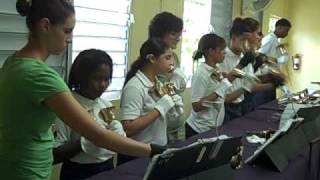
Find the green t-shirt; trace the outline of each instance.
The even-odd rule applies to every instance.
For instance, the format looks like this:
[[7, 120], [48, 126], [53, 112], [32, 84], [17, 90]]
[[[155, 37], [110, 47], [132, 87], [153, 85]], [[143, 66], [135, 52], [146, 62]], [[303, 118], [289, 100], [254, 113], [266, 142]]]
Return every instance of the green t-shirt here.
[[45, 99], [60, 92], [70, 91], [67, 86], [59, 75], [55, 71], [39, 60], [28, 58], [15, 58], [14, 55], [7, 59], [4, 65], [0, 71], [0, 163], [1, 179], [12, 180], [44, 180], [49, 178], [51, 171], [52, 159], [53, 136], [51, 128], [56, 116], [44, 103]]

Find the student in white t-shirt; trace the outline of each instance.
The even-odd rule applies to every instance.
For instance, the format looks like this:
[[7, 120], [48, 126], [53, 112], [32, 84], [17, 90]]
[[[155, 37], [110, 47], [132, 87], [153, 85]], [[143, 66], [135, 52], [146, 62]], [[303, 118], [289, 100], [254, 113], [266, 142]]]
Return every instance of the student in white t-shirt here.
[[258, 51], [263, 54], [264, 54], [269, 57], [276, 59], [278, 64], [286, 64], [288, 61], [288, 54], [283, 54], [281, 53], [280, 44], [280, 38], [284, 38], [287, 37], [288, 33], [292, 26], [289, 20], [282, 18], [277, 21], [275, 25], [275, 31], [265, 36], [262, 40], [260, 49]]
[[[275, 31], [267, 35], [262, 39], [261, 46], [258, 51], [262, 54], [266, 55], [269, 58], [273, 58], [278, 63], [279, 69], [282, 64], [287, 64], [289, 57], [287, 53], [281, 53], [280, 48], [280, 38], [286, 38], [291, 27], [291, 23], [286, 19], [282, 18], [276, 22], [275, 29]], [[254, 99], [256, 107], [257, 106], [273, 100], [276, 99], [276, 88], [273, 89], [269, 91], [256, 93]], [[284, 92], [285, 94], [289, 94], [290, 92], [286, 86], [282, 86], [281, 88]]]
[[[112, 76], [113, 66], [111, 57], [103, 51], [94, 49], [89, 49], [81, 52], [76, 58], [71, 68], [68, 85], [73, 92], [74, 97], [82, 106], [85, 110], [89, 112], [99, 125], [104, 128], [109, 129], [121, 135], [125, 136], [125, 133], [120, 122], [116, 120], [106, 119], [108, 117], [102, 116], [102, 110], [113, 105], [109, 102], [100, 98], [102, 94], [107, 88], [111, 82]], [[113, 158], [114, 152], [95, 146], [92, 142], [81, 136], [70, 128], [59, 119], [56, 120], [56, 132], [57, 134], [55, 139], [54, 158], [55, 163], [63, 162], [60, 177], [61, 180], [67, 180], [71, 179], [76, 180], [82, 180], [100, 172], [108, 170], [113, 168]]]
[[[169, 12], [161, 12], [153, 17], [149, 25], [149, 38], [159, 38], [163, 40], [172, 50], [175, 50], [179, 41], [181, 40], [181, 36], [183, 28], [183, 20], [175, 15]], [[173, 83], [176, 88], [176, 93], [182, 97], [182, 94], [186, 88], [186, 82], [187, 84], [186, 78], [184, 74], [180, 68], [180, 61], [174, 51], [173, 53], [174, 67], [172, 71], [168, 73], [160, 75], [158, 78], [163, 83]], [[184, 115], [179, 117], [167, 117], [172, 119], [168, 120], [167, 129], [168, 139], [168, 143], [173, 143], [177, 141], [185, 140], [185, 129], [184, 125], [185, 121]]]
[[191, 98], [192, 104], [192, 112], [187, 120], [186, 129], [186, 136], [189, 137], [199, 133], [201, 133], [222, 125], [224, 118], [225, 111], [224, 108], [224, 100], [226, 91], [232, 86], [231, 82], [236, 78], [232, 75], [233, 71], [232, 71], [227, 75], [223, 75], [217, 66], [217, 64], [222, 62], [224, 59], [226, 44], [225, 40], [214, 33], [210, 33], [202, 36], [198, 44], [198, 49], [193, 59], [197, 60], [203, 57], [205, 58], [205, 62], [201, 63], [198, 67], [192, 78], [192, 94]]
[[[161, 82], [157, 80], [157, 76], [168, 72], [173, 65], [172, 52], [166, 43], [161, 39], [155, 38], [151, 38], [144, 42], [140, 50], [139, 58], [132, 64], [131, 68], [126, 77], [124, 87], [122, 92], [120, 105], [121, 107], [121, 121], [128, 137], [141, 142], [163, 145], [167, 145], [167, 119], [168, 113], [176, 113], [175, 109], [179, 109], [183, 106], [181, 97], [178, 95], [170, 96], [167, 94], [159, 95], [153, 90], [157, 87], [162, 86]], [[119, 155], [119, 163], [122, 163], [133, 158], [130, 157]]]
[[[241, 69], [252, 77], [254, 76], [253, 64], [255, 60], [255, 52], [258, 46], [261, 39], [260, 32], [261, 31], [260, 26], [258, 22], [252, 18], [236, 18], [233, 23], [230, 33], [231, 39], [230, 48], [227, 48], [226, 51], [225, 60], [219, 66], [223, 72], [229, 72], [236, 67]], [[225, 121], [231, 120], [240, 117], [254, 108], [254, 104], [253, 100], [252, 93], [259, 91], [263, 91], [268, 90], [275, 86], [271, 83], [258, 83], [246, 78], [237, 79], [232, 82], [232, 87], [228, 91], [225, 100], [225, 110], [226, 112], [225, 117]], [[246, 102], [245, 100], [246, 95]]]

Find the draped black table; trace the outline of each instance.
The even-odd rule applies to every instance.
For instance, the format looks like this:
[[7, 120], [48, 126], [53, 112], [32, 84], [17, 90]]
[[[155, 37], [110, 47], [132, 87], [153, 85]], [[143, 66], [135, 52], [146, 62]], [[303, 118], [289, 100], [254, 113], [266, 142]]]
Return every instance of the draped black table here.
[[[312, 156], [310, 156], [310, 147], [301, 150], [298, 156], [291, 160], [286, 169], [280, 173], [260, 166], [248, 165], [245, 164], [240, 170], [235, 170], [235, 180], [309, 180], [314, 178], [318, 174], [320, 147], [318, 145], [313, 147], [312, 152]], [[279, 107], [276, 101], [273, 101], [260, 106], [250, 113], [242, 117], [229, 122], [220, 127], [219, 128], [219, 134], [225, 134], [229, 136], [245, 136], [247, 132], [258, 131], [270, 129], [277, 129], [278, 127], [280, 116], [283, 109]], [[142, 180], [150, 159], [148, 158], [140, 158], [119, 166], [113, 170], [100, 173], [88, 179], [92, 180]], [[216, 136], [215, 130], [211, 130], [192, 137], [183, 142], [177, 143], [173, 146], [177, 147], [192, 143], [193, 142], [200, 138], [207, 138]], [[258, 146], [250, 144], [243, 137], [244, 149], [244, 158], [249, 157]]]

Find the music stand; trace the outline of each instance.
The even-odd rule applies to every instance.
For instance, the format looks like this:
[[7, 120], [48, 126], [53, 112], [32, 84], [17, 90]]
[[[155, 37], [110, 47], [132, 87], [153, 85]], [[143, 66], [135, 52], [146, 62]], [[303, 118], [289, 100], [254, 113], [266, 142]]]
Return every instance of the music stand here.
[[248, 158], [245, 161], [246, 164], [256, 164], [282, 172], [287, 166], [290, 160], [296, 156], [301, 150], [309, 144], [302, 129], [300, 125], [302, 121], [288, 121], [289, 125], [285, 126], [280, 129], [270, 138], [261, 146]]
[[200, 139], [196, 142], [184, 147], [175, 149], [168, 150], [162, 154], [154, 156], [150, 162], [144, 177], [144, 180], [150, 180], [177, 179], [191, 176], [198, 173], [214, 168], [228, 164], [229, 165], [230, 160], [233, 155], [237, 153], [237, 149], [241, 144], [241, 137], [232, 137], [234, 138], [220, 136], [219, 140], [215, 138]]

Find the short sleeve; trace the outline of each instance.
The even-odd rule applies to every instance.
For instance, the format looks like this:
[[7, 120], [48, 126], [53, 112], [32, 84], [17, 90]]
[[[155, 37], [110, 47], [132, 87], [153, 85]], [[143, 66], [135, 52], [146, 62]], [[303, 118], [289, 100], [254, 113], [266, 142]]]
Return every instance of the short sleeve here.
[[54, 146], [56, 148], [67, 143], [67, 142], [71, 140], [70, 133], [71, 135], [71, 131], [69, 127], [61, 120], [57, 118], [55, 126], [56, 130], [56, 136]]
[[33, 66], [32, 70], [28, 71], [28, 72], [22, 83], [22, 87], [21, 88], [22, 90], [25, 94], [32, 102], [39, 103], [43, 102], [45, 99], [55, 94], [62, 92], [69, 91], [69, 89], [63, 80], [58, 74], [57, 72], [50, 68], [45, 65], [41, 65], [35, 66]]
[[193, 77], [192, 78], [192, 86], [191, 84], [192, 90], [192, 95], [191, 99], [192, 103], [194, 102], [198, 102], [201, 98], [205, 96], [205, 94], [207, 83], [204, 77], [199, 73], [195, 73]]
[[141, 111], [143, 108], [143, 99], [142, 90], [132, 86], [127, 86], [129, 87], [125, 87], [122, 93], [121, 98], [121, 105], [120, 120], [131, 120], [135, 119], [140, 116], [141, 116]]
[[257, 50], [261, 53], [266, 54], [264, 55], [269, 55], [271, 53], [273, 44], [274, 44], [273, 41], [273, 39], [271, 35], [270, 34], [266, 36], [262, 39], [262, 41], [261, 46], [259, 50]]

